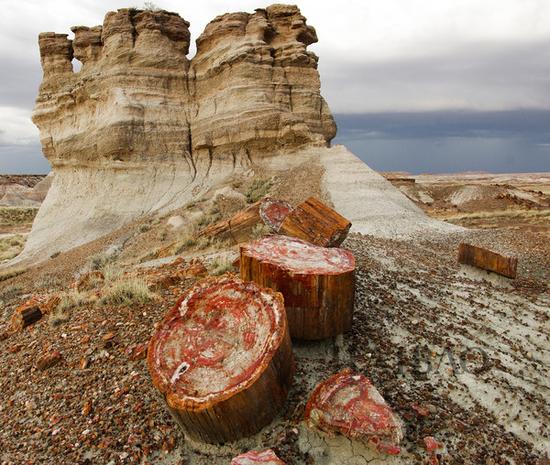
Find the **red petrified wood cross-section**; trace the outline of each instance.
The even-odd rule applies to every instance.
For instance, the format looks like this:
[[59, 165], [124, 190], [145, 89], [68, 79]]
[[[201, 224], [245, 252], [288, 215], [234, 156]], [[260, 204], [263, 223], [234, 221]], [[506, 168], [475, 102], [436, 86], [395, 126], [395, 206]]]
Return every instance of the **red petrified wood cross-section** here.
[[279, 459], [275, 453], [271, 449], [267, 449], [262, 451], [250, 451], [246, 453], [240, 455], [232, 459], [231, 465], [287, 465], [283, 461]]
[[274, 235], [240, 246], [240, 271], [242, 279], [249, 280], [281, 292], [284, 297], [291, 337], [299, 339], [312, 340], [322, 339], [343, 333], [351, 328], [354, 300], [354, 279], [355, 261], [352, 253], [344, 249], [319, 247], [299, 239], [286, 236]]
[[229, 218], [220, 221], [208, 226], [199, 232], [199, 236], [214, 237], [221, 239], [227, 239], [237, 243], [244, 241], [249, 240], [253, 233], [256, 226], [264, 224], [270, 232], [277, 233], [283, 221], [292, 209], [291, 205], [284, 201], [275, 199], [269, 197], [265, 197]]
[[223, 443], [253, 434], [272, 421], [285, 401], [292, 380], [294, 364], [283, 301], [281, 294], [231, 276], [203, 280], [190, 289], [167, 315], [150, 341], [147, 361], [154, 385], [162, 394], [170, 411], [185, 433], [192, 438], [211, 443]]
[[379, 451], [390, 454], [397, 454], [401, 451], [398, 445], [403, 436], [401, 421], [398, 416], [394, 413], [368, 378], [361, 374], [357, 374], [348, 368], [332, 376], [318, 385], [312, 394], [306, 406], [305, 417], [307, 424], [327, 433], [339, 433], [349, 438], [367, 441]]

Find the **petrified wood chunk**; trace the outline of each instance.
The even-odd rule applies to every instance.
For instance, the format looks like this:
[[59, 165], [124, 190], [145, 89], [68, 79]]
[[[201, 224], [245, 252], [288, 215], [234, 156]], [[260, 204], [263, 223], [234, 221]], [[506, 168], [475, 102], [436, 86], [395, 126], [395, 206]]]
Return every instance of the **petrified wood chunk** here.
[[517, 273], [517, 257], [508, 257], [492, 251], [479, 247], [464, 243], [461, 243], [459, 247], [458, 258], [458, 262], [494, 272], [501, 275], [514, 279]]
[[11, 319], [11, 326], [14, 331], [20, 330], [38, 321], [42, 318], [43, 314], [37, 302], [35, 303], [29, 301], [16, 309]]
[[282, 223], [279, 232], [286, 235], [301, 238], [319, 246], [328, 247], [338, 246], [343, 242], [347, 235], [351, 226], [351, 222], [329, 207], [314, 197], [310, 197], [298, 206], [288, 214]]
[[198, 283], [184, 294], [176, 305], [165, 317], [150, 342], [147, 361], [154, 385], [162, 394], [170, 411], [185, 433], [192, 438], [211, 443], [221, 443], [252, 435], [271, 422], [278, 413], [286, 398], [292, 380], [294, 365], [282, 294], [230, 276], [219, 278], [208, 278]]
[[257, 464], [270, 465], [285, 465], [285, 462], [279, 459], [275, 453], [271, 449], [267, 449], [262, 451], [250, 451], [246, 453], [240, 455], [232, 459], [231, 465], [253, 465]]
[[394, 413], [368, 378], [361, 374], [355, 374], [351, 369], [347, 368], [321, 383], [316, 387], [307, 403], [305, 411], [305, 419], [308, 425], [316, 428], [327, 433], [338, 433], [350, 438], [364, 440], [375, 446], [378, 451], [390, 454], [399, 454], [400, 450], [398, 445], [403, 436], [402, 425], [398, 416]]
[[292, 208], [287, 202], [267, 197], [254, 203], [244, 210], [238, 212], [229, 219], [220, 221], [208, 226], [199, 232], [199, 236], [214, 237], [221, 239], [229, 239], [237, 243], [251, 239], [254, 227], [260, 224], [266, 225], [270, 232], [278, 232], [282, 222]]
[[354, 300], [355, 283], [354, 279], [355, 261], [352, 253], [344, 249], [319, 247], [302, 240], [286, 236], [273, 235], [240, 246], [240, 273], [242, 279], [249, 280], [281, 292], [284, 297], [287, 316], [291, 337], [299, 339], [316, 340], [338, 335], [345, 332], [351, 328]]

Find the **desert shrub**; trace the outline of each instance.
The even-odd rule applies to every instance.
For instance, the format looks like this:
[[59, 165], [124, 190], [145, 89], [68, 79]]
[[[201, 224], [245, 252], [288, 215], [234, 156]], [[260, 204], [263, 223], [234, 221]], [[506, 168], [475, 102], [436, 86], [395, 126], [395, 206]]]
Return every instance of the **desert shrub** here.
[[197, 240], [194, 237], [190, 236], [186, 236], [181, 240], [176, 243], [174, 249], [174, 253], [177, 255], [192, 247], [196, 245]]
[[112, 282], [116, 280], [122, 275], [123, 271], [120, 267], [113, 263], [106, 263], [101, 270], [103, 274], [104, 278], [104, 282], [107, 283]]
[[0, 302], [4, 303], [13, 299], [18, 296], [24, 291], [24, 287], [20, 284], [12, 284], [14, 285], [9, 285], [4, 287], [0, 293]]
[[70, 291], [61, 295], [61, 299], [59, 303], [49, 316], [49, 323], [53, 326], [57, 326], [70, 320], [71, 312], [73, 309], [90, 302], [89, 298], [84, 294], [77, 291]]
[[257, 239], [263, 237], [267, 235], [271, 232], [271, 230], [268, 226], [263, 223], [258, 223], [252, 228], [251, 235], [252, 239]]
[[216, 276], [221, 275], [233, 269], [233, 265], [231, 260], [226, 257], [218, 258], [212, 261], [210, 268], [211, 268], [210, 273]]
[[139, 226], [139, 232], [143, 233], [149, 231], [151, 229], [151, 225], [146, 223]]
[[144, 280], [136, 278], [130, 278], [117, 281], [107, 288], [100, 302], [103, 304], [118, 305], [144, 304], [154, 300], [155, 296], [149, 289]]
[[245, 195], [247, 199], [248, 203], [253, 203], [259, 200], [268, 194], [270, 190], [273, 185], [273, 181], [271, 178], [263, 179], [255, 179], [251, 182], [246, 191]]
[[10, 268], [12, 269], [2, 270], [0, 272], [0, 282], [10, 279], [26, 272], [28, 268]]
[[15, 235], [0, 239], [0, 261], [7, 260], [13, 258], [19, 254], [23, 248], [25, 242], [25, 238], [20, 235]]

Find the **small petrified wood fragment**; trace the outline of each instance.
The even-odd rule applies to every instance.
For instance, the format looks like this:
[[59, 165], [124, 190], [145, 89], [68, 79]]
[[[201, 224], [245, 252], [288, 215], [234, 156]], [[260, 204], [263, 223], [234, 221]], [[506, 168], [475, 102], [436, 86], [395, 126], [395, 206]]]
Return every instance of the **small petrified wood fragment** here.
[[342, 334], [351, 328], [353, 312], [355, 282], [354, 278], [355, 268], [355, 261], [352, 253], [344, 249], [319, 247], [302, 240], [286, 236], [273, 235], [240, 246], [240, 271], [242, 279], [249, 280], [281, 292], [284, 297], [287, 316], [291, 337], [306, 340], [317, 340]]
[[25, 304], [20, 307], [16, 309], [11, 319], [11, 323], [12, 329], [16, 331], [24, 328], [38, 321], [42, 318], [43, 314], [40, 308], [38, 302], [33, 304]]
[[210, 237], [215, 237], [221, 239], [228, 239], [237, 243], [245, 241], [250, 239], [254, 229], [258, 224], [262, 224], [266, 226], [270, 232], [278, 232], [282, 222], [292, 208], [287, 202], [267, 197], [255, 203], [244, 210], [238, 212], [229, 219], [220, 221], [208, 226], [199, 232], [199, 236]]
[[517, 258], [505, 256], [495, 252], [479, 247], [464, 243], [459, 244], [458, 262], [476, 267], [499, 274], [512, 279], [516, 278], [517, 270]]
[[332, 247], [339, 246], [346, 238], [352, 223], [329, 207], [315, 197], [310, 197], [294, 209], [286, 216], [279, 229], [279, 233], [300, 238], [317, 245], [325, 247]]
[[261, 451], [250, 451], [246, 453], [240, 455], [232, 459], [231, 465], [253, 465], [257, 464], [270, 465], [285, 465], [285, 462], [278, 458], [276, 454], [270, 449], [268, 449]]
[[271, 422], [278, 413], [286, 399], [293, 375], [294, 365], [282, 294], [230, 276], [219, 278], [208, 278], [198, 283], [184, 294], [177, 304], [167, 315], [150, 341], [147, 361], [154, 385], [162, 394], [170, 411], [185, 433], [191, 438], [211, 443], [222, 443], [252, 435]]
[[394, 413], [368, 378], [361, 374], [354, 374], [351, 369], [347, 368], [324, 381], [316, 387], [306, 405], [305, 418], [307, 424], [329, 434], [338, 433], [352, 439], [357, 439], [366, 441], [380, 452], [391, 454], [400, 454], [400, 449], [398, 445], [403, 436], [402, 423], [398, 416]]

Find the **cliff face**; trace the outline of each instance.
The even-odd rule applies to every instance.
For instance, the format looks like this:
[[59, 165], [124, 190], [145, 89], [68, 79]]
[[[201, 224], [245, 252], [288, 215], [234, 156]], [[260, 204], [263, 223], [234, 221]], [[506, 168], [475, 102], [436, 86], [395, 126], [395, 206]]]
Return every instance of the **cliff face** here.
[[[152, 211], [175, 208], [221, 183], [236, 170], [247, 170], [282, 152], [289, 153], [308, 146], [326, 146], [335, 135], [336, 126], [321, 94], [316, 55], [306, 50], [307, 46], [317, 41], [316, 33], [295, 6], [274, 5], [251, 13], [231, 13], [214, 18], [197, 40], [197, 54], [191, 61], [187, 57], [190, 38], [189, 23], [173, 12], [124, 9], [107, 13], [102, 26], [72, 28], [75, 40], [69, 40], [66, 34], [42, 33], [38, 38], [44, 75], [32, 119], [38, 127], [44, 152], [56, 174], [52, 187], [36, 219], [24, 255], [35, 255], [41, 250], [50, 250], [52, 237], [60, 251], [96, 238], [138, 216]], [[73, 57], [83, 64], [77, 73], [73, 69]]]

